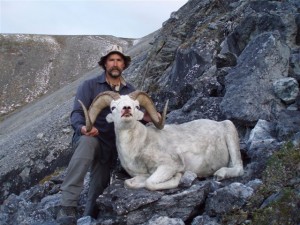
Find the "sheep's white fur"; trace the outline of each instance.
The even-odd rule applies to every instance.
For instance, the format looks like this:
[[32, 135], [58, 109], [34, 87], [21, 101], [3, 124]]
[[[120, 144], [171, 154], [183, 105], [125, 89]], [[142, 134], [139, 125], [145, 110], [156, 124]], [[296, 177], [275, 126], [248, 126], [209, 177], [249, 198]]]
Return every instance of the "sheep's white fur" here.
[[159, 190], [172, 188], [176, 188], [179, 184], [182, 174], [186, 171], [191, 171], [197, 174], [198, 177], [205, 177], [214, 175], [218, 181], [227, 178], [241, 176], [243, 173], [243, 165], [240, 152], [238, 134], [235, 127], [231, 121], [227, 120], [221, 122], [205, 119], [196, 120], [182, 124], [166, 124], [164, 128], [160, 130], [153, 126], [146, 126], [139, 122], [143, 117], [143, 112], [139, 110], [139, 102], [130, 98], [129, 96], [125, 95], [110, 103], [111, 112], [106, 118], [108, 122], [114, 122], [116, 137], [116, 143], [119, 157], [121, 164], [124, 168], [133, 178], [125, 180], [125, 185], [131, 188], [146, 188], [150, 190]]

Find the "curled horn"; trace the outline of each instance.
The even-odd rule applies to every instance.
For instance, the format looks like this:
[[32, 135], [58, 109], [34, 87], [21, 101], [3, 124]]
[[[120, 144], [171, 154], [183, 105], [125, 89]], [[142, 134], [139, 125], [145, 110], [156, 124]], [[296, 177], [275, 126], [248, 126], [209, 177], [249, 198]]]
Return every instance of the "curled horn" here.
[[137, 100], [139, 101], [140, 105], [140, 106], [144, 107], [149, 114], [151, 119], [152, 119], [153, 124], [159, 129], [163, 129], [164, 127], [166, 115], [167, 111], [168, 101], [166, 102], [161, 118], [159, 117], [156, 109], [154, 104], [152, 100], [145, 92], [139, 91], [135, 91], [129, 94], [129, 95], [132, 99]]
[[90, 110], [87, 110], [84, 104], [79, 100], [78, 100], [81, 105], [83, 109], [86, 121], [86, 127], [88, 133], [92, 128], [95, 121], [97, 117], [100, 113], [105, 107], [110, 106], [111, 101], [114, 100], [118, 99], [120, 96], [119, 94], [111, 91], [107, 91], [102, 93], [101, 93], [98, 95], [96, 97], [93, 101], [89, 109]]

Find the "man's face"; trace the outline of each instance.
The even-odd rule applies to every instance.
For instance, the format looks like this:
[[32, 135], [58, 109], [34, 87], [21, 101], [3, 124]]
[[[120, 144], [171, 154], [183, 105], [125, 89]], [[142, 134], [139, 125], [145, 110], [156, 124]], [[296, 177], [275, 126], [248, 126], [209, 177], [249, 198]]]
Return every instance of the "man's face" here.
[[125, 63], [123, 57], [121, 55], [113, 53], [114, 54], [111, 54], [107, 57], [105, 65], [106, 71], [111, 77], [115, 77], [115, 78], [120, 76], [125, 67]]

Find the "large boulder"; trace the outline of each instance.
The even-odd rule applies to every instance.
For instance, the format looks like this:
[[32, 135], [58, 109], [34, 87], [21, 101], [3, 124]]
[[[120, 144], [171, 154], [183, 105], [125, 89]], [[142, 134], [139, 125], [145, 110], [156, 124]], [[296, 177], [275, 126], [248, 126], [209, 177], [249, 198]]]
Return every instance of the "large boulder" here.
[[123, 182], [119, 182], [115, 183], [108, 188], [98, 200], [99, 207], [103, 210], [99, 214], [99, 219], [104, 221], [107, 217], [114, 218], [119, 221], [126, 221], [127, 224], [141, 224], [146, 222], [155, 216], [165, 216], [171, 218], [180, 218], [184, 221], [190, 220], [195, 210], [196, 210], [204, 203], [207, 196], [210, 191], [213, 190], [213, 184], [210, 182], [204, 181], [202, 182], [196, 182], [191, 186], [181, 189], [182, 188], [164, 191], [150, 191], [143, 189], [134, 190], [125, 188]]
[[238, 63], [236, 67], [232, 68], [226, 77], [226, 93], [220, 106], [222, 111], [226, 116], [228, 118], [238, 122], [250, 125], [254, 125], [259, 119], [270, 120], [275, 120], [275, 119], [281, 110], [285, 109], [285, 105], [280, 100], [274, 93], [273, 88], [273, 83], [277, 80], [285, 77], [288, 75], [290, 51], [288, 46], [283, 42], [278, 32], [266, 32], [254, 38], [244, 50], [238, 59]]

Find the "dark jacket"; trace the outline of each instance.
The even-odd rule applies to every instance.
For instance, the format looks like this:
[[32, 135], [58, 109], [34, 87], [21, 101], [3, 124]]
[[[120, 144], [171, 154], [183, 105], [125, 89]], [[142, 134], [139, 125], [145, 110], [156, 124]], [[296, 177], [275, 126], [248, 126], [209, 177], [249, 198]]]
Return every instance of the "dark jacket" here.
[[[84, 81], [78, 88], [70, 118], [71, 120], [71, 124], [74, 130], [73, 143], [77, 142], [77, 141], [81, 135], [81, 129], [85, 124], [85, 119], [83, 111], [77, 99], [81, 100], [86, 107], [88, 109], [95, 97], [100, 93], [106, 91], [113, 91], [110, 85], [106, 81], [105, 76], [105, 72], [97, 77]], [[106, 116], [111, 112], [108, 106], [99, 114], [95, 122], [94, 126], [98, 129], [99, 133], [98, 138], [103, 142], [110, 147], [115, 148], [115, 138], [114, 127], [113, 123], [108, 123], [106, 120]], [[136, 89], [130, 84], [126, 83], [121, 85], [119, 92], [122, 95], [129, 94]]]

